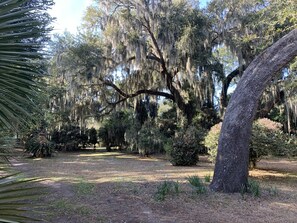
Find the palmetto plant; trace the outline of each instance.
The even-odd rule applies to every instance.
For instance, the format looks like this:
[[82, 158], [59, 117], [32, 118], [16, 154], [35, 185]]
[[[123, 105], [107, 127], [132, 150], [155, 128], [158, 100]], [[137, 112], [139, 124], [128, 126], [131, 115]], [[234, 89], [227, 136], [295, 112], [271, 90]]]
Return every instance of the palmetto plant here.
[[[43, 57], [42, 48], [42, 44], [48, 32], [47, 26], [51, 18], [43, 11], [52, 4], [52, 0], [0, 0], [0, 132], [4, 129], [16, 129], [16, 126], [30, 122], [31, 118], [30, 114], [36, 107], [34, 101], [40, 90], [40, 86], [37, 81], [38, 76], [43, 72], [38, 62]], [[8, 174], [7, 169], [6, 155], [1, 145], [0, 147], [0, 177], [0, 222], [30, 222], [34, 221], [23, 216], [25, 203], [23, 201], [32, 197], [33, 188], [22, 186], [29, 181], [17, 180], [14, 174]]]
[[0, 0], [0, 128], [7, 127], [13, 127], [17, 123], [22, 122], [24, 123], [30, 120], [30, 112], [34, 107], [34, 98], [36, 97], [38, 90], [38, 85], [35, 78], [40, 74], [40, 69], [36, 61], [42, 58], [41, 48], [39, 39], [43, 37], [46, 32], [46, 28], [44, 25], [42, 20], [38, 19], [38, 11], [34, 12], [34, 7], [29, 5], [25, 6], [28, 1], [12, 0]]

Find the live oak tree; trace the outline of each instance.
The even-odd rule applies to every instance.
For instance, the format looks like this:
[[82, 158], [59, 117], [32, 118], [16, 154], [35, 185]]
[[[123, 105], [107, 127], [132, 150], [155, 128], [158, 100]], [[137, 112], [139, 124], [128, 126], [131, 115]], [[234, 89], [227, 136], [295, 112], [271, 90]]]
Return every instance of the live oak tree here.
[[[214, 27], [213, 27], [217, 34], [216, 40], [219, 45], [224, 44], [238, 59], [238, 67], [231, 72], [220, 75], [222, 88], [220, 96], [220, 109], [222, 116], [228, 103], [228, 98], [227, 91], [232, 81], [242, 75], [243, 72], [252, 60], [264, 49], [293, 29], [297, 26], [297, 5], [295, 1], [290, 1], [272, 0], [268, 1], [256, 0], [237, 0], [233, 1], [223, 0], [212, 0], [208, 7], [208, 11], [213, 21]], [[266, 103], [274, 105], [273, 100]]]
[[97, 100], [100, 93], [100, 87], [96, 83], [88, 69], [95, 64], [95, 58], [91, 55], [100, 52], [100, 45], [93, 44], [90, 42], [87, 44], [81, 42], [80, 38], [66, 32], [63, 35], [55, 36], [51, 44], [51, 50], [52, 58], [49, 64], [49, 70], [50, 76], [47, 80], [48, 84], [49, 107], [52, 120], [52, 124], [53, 128], [59, 127], [62, 124], [78, 123], [82, 129], [86, 127], [86, 119], [91, 116], [95, 116], [101, 109], [100, 105]]
[[220, 136], [215, 168], [214, 177], [210, 187], [213, 191], [234, 192], [239, 192], [247, 187], [248, 173], [249, 145], [252, 123], [256, 113], [258, 102], [265, 88], [277, 72], [297, 56], [297, 28], [283, 37], [263, 52], [253, 60], [245, 71], [237, 87], [230, 100], [225, 116]]
[[101, 37], [104, 48], [101, 55], [97, 55], [103, 62], [95, 64], [90, 70], [101, 84], [114, 91], [111, 99], [105, 98], [109, 105], [114, 105], [144, 94], [163, 97], [173, 100], [190, 122], [195, 112], [195, 107], [201, 107], [206, 103], [213, 104], [214, 89], [213, 74], [219, 69], [217, 61], [212, 57], [211, 26], [207, 17], [200, 9], [186, 1], [147, 1], [125, 0], [120, 1], [112, 0], [110, 1], [99, 1], [89, 8], [86, 14], [85, 24], [88, 28], [88, 32]]

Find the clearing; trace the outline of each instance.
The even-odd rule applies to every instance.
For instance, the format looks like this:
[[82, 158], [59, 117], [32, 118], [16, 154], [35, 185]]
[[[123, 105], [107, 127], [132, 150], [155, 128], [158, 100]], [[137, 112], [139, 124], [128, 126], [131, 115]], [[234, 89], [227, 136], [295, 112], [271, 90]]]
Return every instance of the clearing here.
[[[16, 169], [23, 172], [22, 178], [35, 177], [46, 179], [36, 185], [42, 184], [47, 193], [31, 204], [42, 205], [37, 209], [42, 213], [33, 213], [32, 217], [38, 217], [42, 222], [63, 223], [96, 223], [100, 222], [104, 223], [137, 222], [149, 223], [168, 222], [176, 223], [219, 222], [297, 222], [297, 161], [286, 159], [265, 159], [260, 162], [257, 169], [250, 172], [251, 177], [260, 182], [261, 196], [255, 197], [249, 194], [221, 194], [208, 191], [203, 194], [195, 193], [186, 178], [194, 175], [198, 176], [204, 181], [205, 176], [213, 175], [213, 166], [203, 156], [197, 166], [189, 167], [174, 167], [167, 160], [156, 158], [141, 158], [137, 156], [114, 152], [86, 152], [76, 153], [60, 153], [49, 159], [29, 159], [22, 156], [12, 162]], [[166, 181], [173, 181], [179, 184], [178, 191], [167, 195], [163, 201], [156, 199], [158, 188]]]

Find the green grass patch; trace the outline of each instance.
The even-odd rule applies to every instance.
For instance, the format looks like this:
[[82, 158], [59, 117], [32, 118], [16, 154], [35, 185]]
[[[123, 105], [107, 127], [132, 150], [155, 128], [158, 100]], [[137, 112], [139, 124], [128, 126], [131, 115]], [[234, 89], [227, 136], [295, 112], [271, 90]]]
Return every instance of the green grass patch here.
[[85, 195], [92, 194], [94, 190], [95, 185], [92, 183], [87, 182], [83, 180], [80, 181], [74, 185], [75, 192], [79, 195]]
[[157, 188], [157, 192], [155, 194], [155, 199], [158, 201], [164, 201], [166, 197], [170, 194], [173, 195], [179, 195], [180, 191], [180, 186], [178, 182], [170, 181], [163, 181]]
[[190, 176], [192, 177], [188, 177], [187, 179], [190, 184], [194, 190], [197, 194], [201, 194], [206, 192], [206, 188], [198, 176]]

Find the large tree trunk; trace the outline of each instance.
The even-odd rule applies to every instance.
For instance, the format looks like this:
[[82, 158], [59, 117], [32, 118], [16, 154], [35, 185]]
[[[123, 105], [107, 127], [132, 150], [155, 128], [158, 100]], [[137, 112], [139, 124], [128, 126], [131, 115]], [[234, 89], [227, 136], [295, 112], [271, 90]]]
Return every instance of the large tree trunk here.
[[214, 177], [210, 187], [213, 191], [232, 192], [239, 192], [246, 187], [248, 178], [249, 144], [253, 120], [255, 115], [258, 103], [262, 93], [275, 74], [277, 72], [297, 55], [297, 29], [295, 29], [274, 44], [254, 59], [245, 71], [235, 91], [232, 96], [227, 108], [220, 136], [215, 168]]

